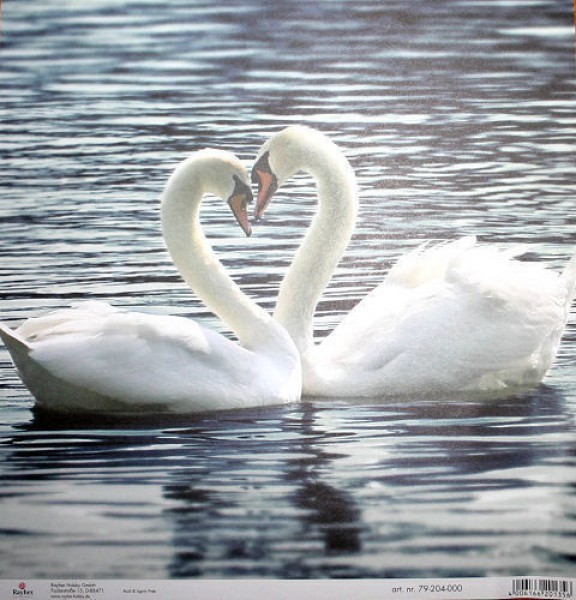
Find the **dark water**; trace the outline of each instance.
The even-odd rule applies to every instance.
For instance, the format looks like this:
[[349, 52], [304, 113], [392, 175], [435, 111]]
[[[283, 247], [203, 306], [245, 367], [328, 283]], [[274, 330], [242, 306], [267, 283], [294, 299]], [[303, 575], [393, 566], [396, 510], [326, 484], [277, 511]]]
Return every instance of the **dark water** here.
[[[360, 181], [362, 207], [356, 234], [321, 306], [317, 322], [319, 336], [381, 279], [395, 257], [424, 239], [450, 239], [473, 232], [486, 241], [535, 243], [529, 257], [560, 269], [576, 247], [576, 119], [572, 2], [543, 0], [326, 1], [232, 2], [93, 0], [84, 3], [48, 0], [3, 3], [0, 65], [2, 175], [0, 196], [1, 318], [11, 324], [86, 297], [136, 309], [192, 316], [211, 326], [221, 327], [180, 281], [164, 250], [159, 228], [158, 195], [173, 166], [192, 151], [209, 145], [230, 149], [249, 165], [267, 134], [295, 121], [319, 127], [345, 148]], [[32, 414], [33, 403], [1, 348], [1, 577], [363, 577], [505, 575], [521, 573], [574, 574], [576, 570], [576, 333], [572, 317], [557, 362], [542, 387], [529, 395], [488, 403], [454, 400], [306, 401], [296, 405], [166, 421], [108, 422], [48, 421]], [[312, 181], [302, 176], [283, 189], [266, 220], [247, 241], [219, 203], [205, 203], [204, 223], [215, 247], [235, 279], [263, 305], [272, 308], [277, 286], [315, 206]]]

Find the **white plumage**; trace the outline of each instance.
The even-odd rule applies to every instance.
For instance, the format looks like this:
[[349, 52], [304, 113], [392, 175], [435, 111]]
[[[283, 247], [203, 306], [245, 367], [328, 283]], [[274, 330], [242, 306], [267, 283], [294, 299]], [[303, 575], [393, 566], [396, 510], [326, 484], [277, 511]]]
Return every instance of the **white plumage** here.
[[561, 275], [536, 263], [521, 262], [516, 257], [524, 248], [503, 249], [492, 245], [479, 245], [473, 236], [438, 245], [423, 245], [400, 259], [382, 283], [362, 300], [320, 344], [314, 344], [312, 318], [317, 303], [353, 231], [357, 210], [356, 182], [348, 162], [334, 144], [318, 132], [297, 125], [283, 130], [264, 143], [253, 170], [253, 179], [260, 184], [256, 214], [261, 217], [278, 186], [299, 169], [311, 173], [318, 185], [318, 211], [281, 286], [274, 315], [292, 336], [301, 353], [303, 372], [303, 394], [322, 396], [370, 396], [472, 392], [504, 392], [537, 386], [554, 360], [569, 313], [576, 283], [576, 255]]
[[251, 195], [244, 170], [238, 160], [228, 152], [202, 151], [182, 163], [171, 176], [163, 195], [162, 220], [164, 235], [169, 251], [182, 276], [211, 309], [238, 335], [239, 344], [186, 318], [123, 311], [102, 302], [91, 301], [26, 321], [16, 332], [2, 325], [0, 333], [23, 380], [37, 400], [39, 408], [65, 412], [116, 413], [176, 412], [187, 413], [288, 402], [299, 399], [301, 382], [299, 358], [293, 343], [282, 327], [240, 291], [211, 251], [198, 222], [199, 206], [203, 195], [210, 192], [228, 200], [238, 220], [248, 233], [246, 203]]

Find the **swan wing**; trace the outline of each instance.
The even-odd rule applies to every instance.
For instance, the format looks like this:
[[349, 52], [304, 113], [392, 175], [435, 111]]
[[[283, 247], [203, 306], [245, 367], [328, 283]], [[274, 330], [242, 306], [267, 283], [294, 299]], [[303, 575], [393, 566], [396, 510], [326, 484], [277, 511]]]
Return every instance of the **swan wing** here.
[[[213, 331], [202, 327], [192, 320], [177, 317], [122, 311], [101, 303], [89, 302], [35, 319], [28, 320], [15, 334], [29, 346], [29, 359], [60, 381], [69, 383], [75, 390], [114, 400], [128, 410], [147, 409], [194, 412], [241, 406], [244, 399], [250, 398], [255, 370], [253, 353]], [[36, 390], [37, 399], [48, 408], [93, 410], [99, 407], [85, 405], [82, 395], [64, 400], [48, 390]]]
[[536, 264], [513, 260], [518, 249], [501, 251], [491, 246], [477, 246], [466, 238], [439, 250], [445, 260], [421, 250], [411, 256], [360, 304], [320, 346], [321, 363], [348, 375], [348, 380], [358, 393], [391, 392], [438, 388], [443, 390], [484, 389], [538, 383], [554, 359], [566, 319], [566, 304], [571, 298], [566, 279]]
[[362, 334], [373, 334], [394, 329], [403, 318], [415, 307], [419, 306], [424, 300], [438, 293], [438, 284], [443, 287], [449, 267], [457, 257], [474, 247], [477, 239], [473, 236], [468, 236], [452, 242], [430, 246], [427, 242], [402, 256], [393, 266], [381, 284], [369, 293], [351, 310], [322, 343], [323, 350], [330, 353], [334, 356]]

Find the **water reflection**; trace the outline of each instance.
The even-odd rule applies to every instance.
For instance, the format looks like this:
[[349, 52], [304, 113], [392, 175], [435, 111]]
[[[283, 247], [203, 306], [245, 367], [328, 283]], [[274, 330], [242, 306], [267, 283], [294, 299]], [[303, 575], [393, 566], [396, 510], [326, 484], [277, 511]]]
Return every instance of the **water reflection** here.
[[[208, 471], [198, 470], [198, 455], [193, 458], [195, 466], [179, 477], [179, 483], [167, 486], [164, 491], [167, 498], [177, 501], [177, 506], [168, 510], [175, 522], [174, 533], [175, 556], [170, 565], [171, 577], [212, 576], [223, 568], [229, 576], [250, 575], [255, 576], [300, 577], [310, 575], [311, 569], [301, 551], [317, 558], [323, 555], [344, 555], [361, 551], [361, 514], [352, 495], [323, 480], [322, 472], [329, 472], [334, 456], [317, 443], [325, 444], [332, 434], [317, 428], [316, 410], [310, 403], [291, 409], [288, 415], [276, 415], [279, 421], [266, 419], [240, 434], [220, 439], [216, 452], [218, 463]], [[266, 433], [272, 426], [275, 431], [268, 442]], [[207, 466], [215, 457], [205, 456]], [[214, 469], [218, 474], [214, 485]], [[237, 518], [231, 523], [231, 514]]]
[[[289, 407], [208, 416], [162, 423], [92, 422], [91, 426], [46, 420], [45, 414], [3, 440], [4, 496], [19, 497], [18, 521], [3, 528], [14, 539], [25, 541], [52, 531], [50, 523], [37, 514], [37, 502], [65, 507], [68, 515], [51, 545], [55, 576], [80, 575], [70, 564], [71, 540], [80, 536], [84, 548], [98, 548], [104, 532], [118, 531], [108, 543], [111, 554], [97, 558], [83, 575], [108, 572], [110, 555], [121, 555], [131, 563], [141, 560], [170, 577], [264, 576], [281, 577], [349, 577], [414, 576], [433, 573], [455, 576], [514, 570], [513, 550], [521, 539], [530, 539], [525, 552], [539, 554], [541, 568], [561, 570], [575, 557], [565, 544], [576, 524], [568, 514], [557, 521], [556, 533], [545, 535], [534, 499], [561, 494], [574, 498], [576, 444], [561, 393], [544, 387], [530, 395], [488, 404], [447, 401], [361, 404], [339, 400], [312, 401]], [[474, 553], [474, 567], [464, 561], [444, 564], [448, 538], [451, 552]], [[545, 464], [565, 465], [553, 481], [541, 478], [537, 472]], [[138, 536], [123, 537], [130, 522], [141, 531]], [[13, 570], [18, 564], [18, 555], [4, 568]], [[83, 529], [85, 522], [100, 524], [95, 530]], [[74, 482], [82, 485], [70, 496], [69, 485]], [[29, 547], [31, 561], [36, 551]]]
[[357, 553], [362, 550], [361, 536], [362, 528], [361, 512], [352, 494], [343, 489], [338, 488], [324, 479], [323, 475], [334, 468], [333, 462], [341, 456], [329, 449], [329, 441], [332, 436], [330, 431], [323, 429], [321, 420], [317, 416], [318, 410], [310, 403], [305, 403], [301, 415], [301, 420], [297, 425], [302, 433], [294, 450], [300, 457], [288, 460], [286, 478], [297, 485], [293, 500], [297, 508], [303, 511], [301, 518], [303, 531], [308, 531], [312, 528], [317, 528], [322, 535], [324, 554], [336, 554]]

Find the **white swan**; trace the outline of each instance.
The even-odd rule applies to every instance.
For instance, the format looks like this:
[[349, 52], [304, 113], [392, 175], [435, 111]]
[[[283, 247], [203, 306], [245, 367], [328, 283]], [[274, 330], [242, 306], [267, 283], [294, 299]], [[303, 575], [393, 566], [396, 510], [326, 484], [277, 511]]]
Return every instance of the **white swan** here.
[[321, 396], [374, 396], [408, 394], [444, 394], [464, 391], [479, 392], [515, 390], [537, 386], [553, 362], [567, 320], [576, 282], [576, 254], [561, 276], [539, 265], [514, 259], [522, 251], [477, 245], [474, 236], [441, 245], [420, 247], [401, 258], [378, 287], [368, 294], [320, 344], [313, 344], [313, 316], [316, 305], [353, 231], [357, 208], [356, 182], [349, 164], [337, 147], [320, 133], [302, 126], [292, 126], [271, 137], [261, 148], [251, 176], [259, 187], [256, 216], [261, 217], [277, 188], [299, 169], [311, 173], [318, 186], [318, 211], [282, 283], [274, 314], [294, 339], [301, 353], [303, 369], [303, 394]]
[[16, 332], [2, 325], [0, 333], [24, 382], [37, 400], [38, 407], [63, 412], [118, 413], [172, 412], [187, 413], [289, 402], [299, 400], [301, 383], [299, 355], [290, 337], [272, 317], [245, 296], [226, 273], [203, 235], [199, 221], [199, 209], [203, 194], [210, 193], [226, 198], [246, 233], [250, 233], [245, 203], [252, 198], [245, 170], [233, 155], [225, 151], [207, 150], [197, 153], [180, 164], [169, 179], [162, 197], [162, 228], [169, 252], [183, 278], [197, 294], [238, 336], [240, 345], [186, 318], [122, 311], [101, 302], [90, 302], [26, 321]]

